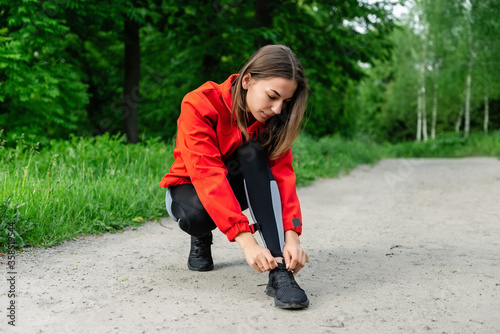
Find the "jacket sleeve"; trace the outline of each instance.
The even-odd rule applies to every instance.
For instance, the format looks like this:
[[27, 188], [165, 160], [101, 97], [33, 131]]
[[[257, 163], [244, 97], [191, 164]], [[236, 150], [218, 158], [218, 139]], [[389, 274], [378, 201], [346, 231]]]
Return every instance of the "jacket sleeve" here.
[[217, 139], [213, 122], [217, 117], [217, 113], [208, 100], [200, 94], [196, 96], [186, 96], [182, 103], [180, 116], [178, 122], [177, 144], [180, 149], [181, 154], [192, 183], [204, 207], [217, 226], [227, 237], [231, 242], [240, 232], [252, 232], [249, 226], [248, 219], [242, 212], [239, 204], [226, 177], [227, 169], [221, 159], [221, 155], [217, 145]]
[[269, 162], [272, 173], [276, 181], [280, 193], [284, 231], [293, 230], [300, 235], [302, 232], [302, 218], [300, 204], [296, 190], [296, 176], [292, 165], [293, 155], [290, 148], [285, 154], [275, 160], [270, 160]]

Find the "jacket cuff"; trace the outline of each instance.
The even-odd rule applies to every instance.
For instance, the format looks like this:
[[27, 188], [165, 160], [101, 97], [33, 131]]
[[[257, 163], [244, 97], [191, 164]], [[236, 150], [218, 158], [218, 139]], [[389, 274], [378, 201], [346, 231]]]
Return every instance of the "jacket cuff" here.
[[299, 236], [302, 234], [302, 222], [300, 218], [284, 218], [283, 221], [284, 227], [284, 231], [292, 230], [296, 232]]
[[251, 232], [252, 234], [255, 232], [254, 229], [250, 228], [249, 223], [247, 222], [239, 222], [241, 223], [236, 223], [226, 231], [225, 232], [226, 237], [227, 237], [230, 242], [234, 242], [237, 235], [243, 232]]

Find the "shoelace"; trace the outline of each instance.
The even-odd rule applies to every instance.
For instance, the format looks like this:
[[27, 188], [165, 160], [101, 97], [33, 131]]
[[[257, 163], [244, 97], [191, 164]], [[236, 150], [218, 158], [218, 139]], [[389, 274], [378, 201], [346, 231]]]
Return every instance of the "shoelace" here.
[[294, 278], [292, 273], [289, 271], [283, 268], [278, 268], [274, 273], [274, 277], [273, 279], [275, 284], [274, 284], [276, 289], [283, 288], [295, 288], [300, 289]]
[[208, 255], [210, 255], [210, 243], [205, 241], [205, 240], [198, 238], [197, 238], [194, 243], [195, 248], [193, 250], [193, 255], [195, 255], [197, 257], [205, 257]]

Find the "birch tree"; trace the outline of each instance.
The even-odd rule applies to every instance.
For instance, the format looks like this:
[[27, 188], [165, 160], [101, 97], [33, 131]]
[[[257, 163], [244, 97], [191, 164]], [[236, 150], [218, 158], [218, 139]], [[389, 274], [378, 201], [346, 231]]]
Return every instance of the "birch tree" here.
[[412, 24], [413, 26], [412, 33], [418, 34], [420, 38], [417, 46], [418, 51], [412, 46], [411, 51], [418, 70], [418, 80], [417, 103], [417, 116], [416, 141], [427, 140], [427, 128], [426, 105], [426, 72], [428, 35], [428, 24], [425, 15], [425, 0], [416, 0], [415, 2], [416, 6], [413, 7], [414, 15], [413, 13], [414, 20]]
[[473, 27], [475, 31], [477, 50], [475, 71], [476, 83], [473, 92], [473, 97], [477, 102], [477, 104], [482, 105], [482, 109], [477, 111], [482, 111], [482, 129], [484, 133], [488, 133], [490, 125], [490, 102], [500, 97], [500, 87], [499, 83], [500, 71], [498, 64], [498, 59], [500, 59], [500, 24], [498, 20], [498, 15], [500, 12], [500, 2], [493, 0], [486, 0], [482, 1], [473, 1], [472, 12], [474, 16], [474, 23]]
[[467, 57], [467, 70], [465, 91], [464, 112], [465, 119], [464, 126], [464, 136], [467, 137], [470, 135], [470, 123], [471, 101], [472, 79], [472, 74], [474, 63], [474, 58], [475, 54], [474, 49], [474, 39], [472, 27], [472, 0], [465, 0], [464, 6], [465, 16], [465, 28], [467, 47], [468, 52]]

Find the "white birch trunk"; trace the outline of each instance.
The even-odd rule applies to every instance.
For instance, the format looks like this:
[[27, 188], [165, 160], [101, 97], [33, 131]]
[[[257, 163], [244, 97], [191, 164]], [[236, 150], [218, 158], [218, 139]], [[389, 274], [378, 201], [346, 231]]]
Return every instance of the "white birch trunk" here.
[[465, 111], [464, 130], [464, 134], [466, 138], [469, 137], [470, 133], [470, 110], [471, 88], [472, 84], [471, 71], [471, 67], [473, 66], [469, 66], [466, 82], [465, 103]]
[[470, 134], [470, 111], [471, 99], [472, 77], [473, 64], [474, 50], [473, 40], [472, 23], [472, 0], [466, 0], [467, 30], [467, 34], [468, 52], [469, 50], [468, 59], [468, 64], [466, 81], [465, 98], [464, 105], [465, 105], [464, 136], [467, 138]]
[[437, 112], [438, 108], [437, 101], [438, 103], [438, 84], [436, 81], [434, 84], [433, 101], [432, 114], [431, 133], [431, 139], [435, 139], [436, 133]]
[[423, 141], [427, 141], [427, 125], [426, 106], [426, 95], [425, 84], [423, 81], [423, 85], [421, 88], [421, 107], [422, 127], [422, 137]]
[[484, 104], [485, 102], [484, 111], [484, 119], [483, 128], [486, 135], [488, 133], [489, 117], [489, 100], [488, 95], [485, 95], [484, 98]]
[[422, 35], [423, 35], [422, 57], [421, 61], [420, 74], [420, 83], [421, 105], [421, 123], [422, 137], [423, 141], [427, 141], [427, 126], [426, 103], [426, 89], [425, 85], [426, 67], [428, 54], [427, 50], [428, 36], [428, 24], [426, 21], [425, 15], [422, 15], [422, 20], [424, 27]]
[[418, 83], [419, 87], [417, 91], [417, 122], [416, 141], [427, 140], [427, 128], [426, 105], [426, 100], [425, 96], [426, 92], [425, 83], [425, 73], [427, 61], [428, 25], [423, 11], [421, 11], [417, 14], [419, 19], [423, 26], [422, 37], [421, 44], [422, 42], [422, 52], [420, 56], [417, 55], [414, 48], [411, 46], [411, 53], [416, 63], [419, 64], [419, 68]]
[[[416, 141], [421, 141], [421, 135], [422, 131], [421, 130], [422, 126], [421, 107], [421, 100], [420, 89], [417, 89], [417, 108], [416, 112], [417, 116], [417, 122], [416, 137]], [[416, 61], [414, 62], [418, 62], [418, 57], [413, 46], [409, 49], [411, 50], [412, 58]]]
[[417, 126], [416, 141], [421, 141], [422, 127], [422, 111], [421, 107], [422, 101], [420, 91], [420, 89], [417, 93], [418, 98], [417, 107]]

